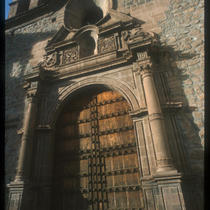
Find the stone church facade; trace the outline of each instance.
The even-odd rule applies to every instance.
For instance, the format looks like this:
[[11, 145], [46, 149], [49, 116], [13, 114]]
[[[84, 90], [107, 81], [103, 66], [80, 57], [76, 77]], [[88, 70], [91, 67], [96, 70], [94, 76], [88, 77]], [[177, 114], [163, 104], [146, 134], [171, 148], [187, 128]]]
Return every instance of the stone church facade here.
[[176, 210], [180, 209], [195, 210], [203, 210], [203, 161], [204, 139], [204, 0], [198, 0], [30, 0], [14, 0], [10, 5], [10, 12], [6, 24], [6, 123], [5, 140], [6, 210], [61, 210], [72, 209], [83, 210], [88, 209], [97, 210], [101, 209], [126, 210], [136, 209], [153, 210], [159, 209]]

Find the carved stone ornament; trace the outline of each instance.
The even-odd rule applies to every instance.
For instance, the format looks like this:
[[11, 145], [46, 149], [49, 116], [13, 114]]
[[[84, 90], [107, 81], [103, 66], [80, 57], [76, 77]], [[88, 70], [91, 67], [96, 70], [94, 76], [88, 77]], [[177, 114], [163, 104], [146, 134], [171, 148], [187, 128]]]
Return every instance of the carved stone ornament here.
[[123, 38], [123, 40], [127, 41], [129, 37], [129, 31], [123, 31], [122, 30], [121, 35]]
[[31, 85], [30, 82], [26, 81], [24, 81], [23, 85], [23, 89], [26, 90], [31, 87], [29, 86]]
[[27, 96], [27, 100], [29, 103], [33, 103], [36, 102], [37, 92], [37, 90], [35, 89], [31, 89], [33, 90], [28, 90], [26, 96]]
[[77, 45], [76, 47], [74, 47], [70, 49], [63, 51], [63, 64], [68, 64], [76, 61], [79, 60], [79, 50]]
[[148, 76], [150, 76], [152, 73], [152, 63], [149, 61], [145, 61], [147, 62], [140, 63], [139, 73], [141, 74], [142, 78]]
[[57, 63], [58, 59], [58, 57], [57, 52], [55, 52], [49, 55], [45, 55], [44, 57], [44, 60], [41, 64], [42, 67], [48, 68], [52, 67]]
[[123, 31], [122, 30], [121, 35], [124, 41], [130, 42], [137, 41], [142, 41], [150, 39], [154, 40], [152, 41], [154, 42], [158, 38], [156, 34], [152, 32], [147, 32], [143, 31], [141, 27], [139, 26], [136, 27], [130, 30]]
[[99, 39], [98, 44], [98, 52], [101, 53], [108, 52], [116, 49], [115, 40], [114, 36], [112, 36], [108, 37]]
[[137, 53], [138, 61], [142, 61], [145, 60], [150, 59], [150, 55], [149, 57], [148, 52], [144, 51], [145, 52], [141, 52]]
[[144, 52], [138, 52], [137, 55], [138, 59], [137, 62], [133, 63], [133, 71], [137, 73], [137, 74], [141, 74], [142, 76], [147, 74], [151, 74], [152, 72], [152, 63], [150, 59], [150, 56], [149, 56], [147, 51], [142, 51]]
[[141, 52], [137, 53], [138, 60], [140, 69], [141, 72], [145, 71], [149, 72], [147, 71], [151, 71], [152, 66], [152, 63], [150, 57], [151, 56], [149, 56], [147, 51], [143, 51], [145, 52]]

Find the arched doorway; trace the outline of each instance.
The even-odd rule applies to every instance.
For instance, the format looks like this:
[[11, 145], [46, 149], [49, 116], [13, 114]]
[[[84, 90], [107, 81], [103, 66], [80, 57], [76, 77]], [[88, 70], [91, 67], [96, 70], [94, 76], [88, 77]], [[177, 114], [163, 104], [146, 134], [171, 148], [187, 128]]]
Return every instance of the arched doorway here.
[[54, 163], [54, 169], [52, 207], [53, 210], [64, 210], [68, 209], [77, 210], [127, 209], [140, 209], [143, 205], [143, 197], [140, 182], [140, 174], [136, 142], [134, 131], [133, 123], [129, 115], [130, 108], [126, 100], [116, 91], [106, 89], [88, 88], [86, 90], [72, 97], [68, 104], [66, 102], [56, 124]]

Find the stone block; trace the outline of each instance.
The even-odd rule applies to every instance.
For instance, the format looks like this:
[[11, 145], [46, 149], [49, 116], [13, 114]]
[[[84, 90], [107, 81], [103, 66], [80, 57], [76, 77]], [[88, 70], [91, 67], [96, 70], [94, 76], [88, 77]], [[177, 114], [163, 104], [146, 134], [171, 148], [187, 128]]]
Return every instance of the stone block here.
[[40, 0], [30, 0], [29, 9], [33, 9], [33, 8], [37, 7]]

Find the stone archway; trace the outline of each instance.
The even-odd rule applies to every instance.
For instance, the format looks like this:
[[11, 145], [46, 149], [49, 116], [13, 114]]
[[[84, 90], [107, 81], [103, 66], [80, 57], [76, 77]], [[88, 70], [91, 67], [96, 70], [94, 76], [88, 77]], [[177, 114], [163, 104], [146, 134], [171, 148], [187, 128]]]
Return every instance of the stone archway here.
[[49, 104], [52, 106], [48, 107], [48, 108], [44, 114], [43, 118], [46, 124], [49, 124], [51, 128], [54, 128], [58, 116], [61, 110], [61, 108], [76, 92], [87, 88], [91, 86], [99, 86], [117, 91], [118, 92], [125, 98], [129, 105], [131, 109], [131, 112], [135, 112], [141, 109], [137, 98], [135, 94], [134, 90], [129, 87], [127, 83], [112, 78], [106, 77], [92, 77], [87, 79], [81, 80], [75, 83], [68, 85], [60, 90], [57, 97], [54, 102], [54, 103]]
[[140, 180], [140, 171], [138, 159], [138, 153], [133, 123], [129, 115], [130, 107], [126, 100], [120, 93], [101, 86], [89, 86], [83, 91], [78, 91], [78, 94], [74, 94], [69, 101], [63, 107], [55, 127], [56, 129], [55, 135], [54, 168], [52, 204], [53, 209], [65, 209], [71, 207], [71, 209], [112, 209], [125, 208], [138, 209], [143, 207], [143, 198]]

